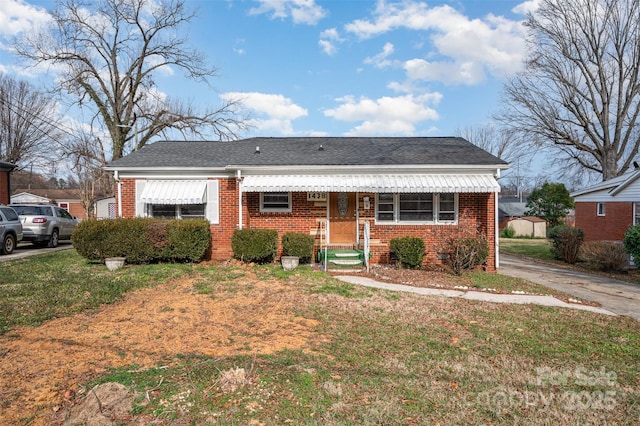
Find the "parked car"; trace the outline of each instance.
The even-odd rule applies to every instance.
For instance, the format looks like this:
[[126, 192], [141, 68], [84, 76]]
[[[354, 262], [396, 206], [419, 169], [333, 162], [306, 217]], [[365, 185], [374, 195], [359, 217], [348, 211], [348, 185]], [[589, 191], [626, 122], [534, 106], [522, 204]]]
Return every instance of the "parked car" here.
[[57, 247], [60, 240], [66, 240], [70, 239], [73, 232], [79, 221], [72, 216], [65, 210], [55, 205], [41, 204], [12, 204], [11, 206], [17, 213], [22, 223], [24, 236], [24, 241], [30, 241], [37, 245], [52, 247]]
[[13, 208], [0, 204], [0, 254], [12, 254], [18, 242], [23, 239], [23, 228], [19, 217]]

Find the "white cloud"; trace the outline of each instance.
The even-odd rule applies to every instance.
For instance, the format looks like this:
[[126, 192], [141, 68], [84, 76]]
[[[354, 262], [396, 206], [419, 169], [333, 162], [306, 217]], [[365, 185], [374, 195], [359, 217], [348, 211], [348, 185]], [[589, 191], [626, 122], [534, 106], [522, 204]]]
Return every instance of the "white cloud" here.
[[0, 3], [0, 37], [10, 38], [24, 32], [31, 31], [47, 24], [52, 19], [44, 8], [31, 5], [21, 0], [2, 0]]
[[384, 68], [393, 65], [393, 61], [387, 59], [394, 51], [394, 44], [387, 42], [383, 47], [382, 52], [372, 57], [365, 58], [364, 63], [367, 64], [371, 64], [378, 68]]
[[[450, 84], [477, 84], [485, 79], [487, 73], [499, 77], [520, 70], [526, 47], [524, 41], [525, 30], [521, 22], [490, 14], [480, 19], [471, 19], [447, 5], [430, 8], [426, 3], [411, 1], [390, 4], [380, 0], [377, 4], [372, 20], [356, 20], [346, 25], [345, 29], [361, 39], [365, 39], [399, 29], [405, 29], [427, 32], [432, 43], [433, 51], [427, 52], [423, 58], [414, 58], [404, 62], [408, 77], [434, 81], [440, 81]], [[368, 63], [379, 66], [386, 63], [375, 60], [387, 58], [379, 55], [373, 58], [367, 58]]]
[[542, 0], [527, 0], [522, 3], [514, 7], [512, 10], [515, 13], [525, 15], [533, 12], [539, 8], [541, 1]]
[[323, 31], [320, 35], [319, 45], [324, 53], [330, 56], [334, 55], [337, 51], [336, 43], [341, 43], [345, 41], [339, 34], [337, 28], [330, 28]]
[[439, 118], [437, 111], [430, 106], [438, 104], [442, 97], [440, 93], [429, 93], [422, 95], [409, 95], [394, 97], [383, 97], [375, 100], [365, 97], [356, 98], [352, 96], [348, 96], [336, 99], [337, 102], [341, 103], [338, 107], [324, 111], [325, 116], [331, 117], [337, 120], [347, 122], [362, 122], [345, 134], [349, 136], [378, 135], [415, 135], [417, 124], [428, 120], [435, 120]]
[[257, 0], [261, 5], [250, 9], [249, 14], [253, 15], [266, 14], [271, 13], [271, 19], [279, 18], [284, 19], [291, 17], [293, 22], [297, 24], [303, 24], [314, 25], [327, 15], [327, 11], [320, 6], [315, 4], [315, 0]]
[[484, 80], [485, 74], [481, 64], [472, 61], [464, 62], [430, 62], [420, 59], [413, 59], [406, 62], [404, 66], [409, 80], [439, 81], [448, 84], [466, 84], [471, 85], [476, 84]]
[[272, 94], [253, 92], [229, 92], [221, 95], [224, 100], [239, 100], [244, 108], [248, 109], [258, 117], [249, 120], [249, 124], [259, 131], [263, 131], [269, 133], [292, 134], [293, 130], [292, 121], [298, 118], [303, 117], [308, 115], [308, 111], [292, 102], [290, 99], [278, 94]]

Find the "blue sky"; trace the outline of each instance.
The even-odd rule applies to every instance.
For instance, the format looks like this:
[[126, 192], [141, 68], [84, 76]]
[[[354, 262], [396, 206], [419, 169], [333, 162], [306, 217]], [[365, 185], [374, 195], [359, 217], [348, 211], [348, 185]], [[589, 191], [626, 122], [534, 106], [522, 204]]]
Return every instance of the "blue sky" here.
[[[187, 30], [191, 41], [219, 71], [209, 87], [190, 82], [176, 69], [158, 76], [159, 90], [171, 97], [181, 96], [199, 105], [215, 105], [230, 97], [241, 98], [254, 128], [241, 136], [411, 136], [453, 135], [457, 129], [488, 123], [499, 107], [500, 91], [505, 77], [519, 70], [525, 53], [523, 19], [537, 1], [479, 0], [425, 1], [303, 0], [262, 0], [258, 1], [188, 0], [188, 5], [198, 10], [198, 15]], [[3, 0], [0, 4], [0, 71], [38, 83], [55, 76], [18, 67], [10, 50], [11, 38], [47, 21], [46, 10], [56, 4], [51, 0]]]

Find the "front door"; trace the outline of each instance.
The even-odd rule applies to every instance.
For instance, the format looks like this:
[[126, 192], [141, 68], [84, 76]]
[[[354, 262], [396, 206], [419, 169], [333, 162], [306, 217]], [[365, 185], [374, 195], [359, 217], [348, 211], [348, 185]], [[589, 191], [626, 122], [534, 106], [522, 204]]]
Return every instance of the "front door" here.
[[356, 201], [355, 193], [330, 193], [330, 215], [329, 219], [330, 233], [330, 243], [334, 244], [339, 243], [345, 243], [354, 244], [356, 241], [356, 228], [355, 199]]

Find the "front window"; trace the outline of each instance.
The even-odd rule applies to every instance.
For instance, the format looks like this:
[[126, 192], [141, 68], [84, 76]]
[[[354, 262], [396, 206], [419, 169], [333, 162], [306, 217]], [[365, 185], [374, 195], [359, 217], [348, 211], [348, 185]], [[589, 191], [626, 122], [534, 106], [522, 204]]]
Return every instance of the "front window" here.
[[605, 204], [603, 203], [597, 203], [597, 215], [600, 216], [605, 216]]
[[436, 194], [432, 193], [406, 193], [398, 194], [382, 193], [376, 195], [376, 218], [377, 222], [386, 223], [454, 223], [457, 219], [457, 195], [453, 193]]
[[456, 211], [455, 194], [451, 193], [439, 194], [439, 200], [438, 221], [443, 222], [450, 222], [456, 220]]
[[434, 195], [429, 193], [412, 193], [410, 194], [399, 194], [399, 221], [412, 221], [427, 222], [433, 220], [434, 204]]
[[394, 221], [394, 194], [378, 194], [377, 201], [377, 221]]
[[270, 193], [261, 193], [260, 208], [260, 212], [291, 212], [291, 194], [288, 192], [272, 192]]
[[157, 205], [151, 205], [151, 216], [155, 218], [170, 219], [205, 218], [205, 204], [199, 204], [179, 205], [171, 204], [163, 204]]

